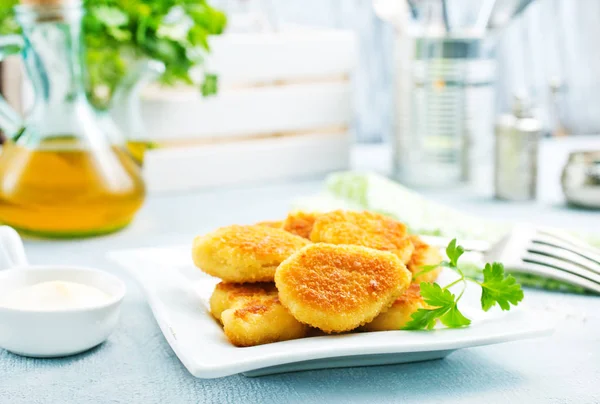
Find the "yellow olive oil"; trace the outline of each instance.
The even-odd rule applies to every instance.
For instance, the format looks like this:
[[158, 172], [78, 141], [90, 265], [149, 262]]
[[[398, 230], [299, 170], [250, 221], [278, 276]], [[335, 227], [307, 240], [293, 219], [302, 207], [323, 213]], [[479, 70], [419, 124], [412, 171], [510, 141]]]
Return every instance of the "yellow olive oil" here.
[[62, 137], [46, 141], [33, 150], [10, 142], [4, 145], [0, 157], [0, 222], [11, 226], [22, 232], [47, 237], [83, 237], [113, 232], [128, 225], [144, 202], [145, 190], [139, 166], [127, 150], [116, 146], [92, 150], [78, 146], [73, 138]]

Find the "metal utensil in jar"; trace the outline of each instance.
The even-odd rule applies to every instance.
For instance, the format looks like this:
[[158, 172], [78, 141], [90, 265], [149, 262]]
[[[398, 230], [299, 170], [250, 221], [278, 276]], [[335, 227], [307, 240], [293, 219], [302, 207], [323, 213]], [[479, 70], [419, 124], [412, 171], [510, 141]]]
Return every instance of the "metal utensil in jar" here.
[[500, 116], [495, 129], [496, 139], [495, 162], [495, 196], [499, 199], [513, 201], [523, 201], [535, 199], [537, 191], [538, 148], [541, 131], [541, 123], [533, 115], [524, 98], [516, 96], [512, 113]]
[[563, 170], [561, 181], [564, 194], [568, 203], [575, 206], [593, 209], [600, 209], [600, 151], [579, 151], [570, 154], [568, 161]]

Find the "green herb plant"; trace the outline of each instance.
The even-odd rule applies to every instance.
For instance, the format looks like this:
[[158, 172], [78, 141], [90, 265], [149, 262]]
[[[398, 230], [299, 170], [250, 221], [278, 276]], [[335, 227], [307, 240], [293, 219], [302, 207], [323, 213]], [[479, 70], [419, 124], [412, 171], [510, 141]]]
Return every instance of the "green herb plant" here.
[[18, 0], [5, 0], [0, 3], [0, 36], [10, 34], [17, 33], [19, 29], [18, 25], [14, 19], [13, 14], [13, 8], [18, 2]]
[[[84, 0], [86, 11], [83, 21], [83, 31], [86, 48], [86, 61], [88, 76], [88, 95], [93, 104], [98, 107], [106, 107], [116, 87], [131, 66], [140, 59], [152, 59], [164, 62], [166, 69], [160, 80], [163, 85], [171, 86], [180, 83], [197, 86], [204, 95], [214, 94], [217, 88], [216, 76], [207, 72], [195, 73], [202, 65], [206, 54], [210, 51], [208, 37], [222, 33], [226, 24], [226, 17], [222, 12], [210, 6], [206, 0]], [[14, 19], [13, 6], [17, 4], [17, 0], [3, 0], [0, 5], [0, 34], [18, 33], [19, 28]]]
[[[412, 319], [405, 325], [404, 330], [419, 330], [426, 329], [430, 330], [434, 328], [438, 319], [447, 328], [458, 328], [470, 325], [471, 321], [460, 312], [458, 304], [464, 293], [467, 281], [474, 282], [482, 288], [481, 301], [482, 310], [487, 311], [497, 304], [504, 310], [510, 310], [511, 306], [516, 306], [524, 297], [521, 287], [512, 275], [505, 273], [503, 265], [497, 262], [486, 264], [483, 270], [483, 280], [465, 274], [458, 264], [459, 259], [464, 252], [464, 248], [458, 244], [455, 238], [447, 245], [446, 252], [449, 260], [436, 265], [422, 267], [415, 277], [425, 274], [441, 266], [453, 270], [459, 275], [458, 279], [443, 287], [435, 283], [421, 282], [420, 287], [421, 295], [430, 308], [421, 308], [412, 314]], [[449, 288], [462, 283], [463, 288], [458, 296], [452, 293]]]

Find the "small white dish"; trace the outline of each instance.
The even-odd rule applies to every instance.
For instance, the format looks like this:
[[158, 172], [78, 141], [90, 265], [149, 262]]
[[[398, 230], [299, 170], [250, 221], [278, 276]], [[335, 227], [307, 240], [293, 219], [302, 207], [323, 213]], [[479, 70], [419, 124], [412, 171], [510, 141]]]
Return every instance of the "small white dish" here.
[[120, 306], [126, 291], [124, 283], [118, 278], [103, 271], [81, 267], [72, 267], [53, 265], [36, 266], [28, 265], [21, 239], [11, 227], [0, 226], [0, 296], [4, 296], [16, 290], [43, 282], [56, 281], [74, 282], [97, 288], [111, 297], [106, 302], [89, 307], [47, 311], [9, 308], [0, 306], [0, 347], [18, 355], [44, 358], [69, 356], [86, 351], [104, 342], [112, 332], [117, 324], [120, 312]]
[[[460, 309], [473, 320], [471, 326], [461, 329], [441, 329], [433, 331], [392, 331], [355, 333], [313, 337], [243, 348], [234, 347], [226, 338], [221, 327], [212, 317], [208, 308], [208, 302], [215, 285], [219, 280], [204, 274], [193, 266], [190, 252], [191, 246], [166, 248], [152, 248], [112, 252], [108, 256], [122, 265], [135, 277], [143, 289], [153, 313], [166, 339], [178, 357], [191, 374], [200, 378], [216, 378], [241, 373], [247, 376], [257, 376], [278, 373], [313, 369], [394, 364], [442, 358], [458, 349], [499, 343], [550, 334], [554, 326], [544, 314], [519, 307], [507, 312], [495, 310], [485, 313], [481, 311], [479, 301], [480, 291], [479, 287], [467, 287]], [[442, 283], [448, 281], [455, 274], [451, 271], [442, 274]]]

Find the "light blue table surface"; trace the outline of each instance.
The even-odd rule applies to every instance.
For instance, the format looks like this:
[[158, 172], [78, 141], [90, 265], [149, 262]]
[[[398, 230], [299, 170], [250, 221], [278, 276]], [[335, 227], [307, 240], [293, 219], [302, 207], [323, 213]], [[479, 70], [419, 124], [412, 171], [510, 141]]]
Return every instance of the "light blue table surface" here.
[[[37, 264], [58, 263], [99, 267], [123, 277], [127, 281], [128, 293], [123, 305], [122, 318], [116, 331], [105, 344], [91, 351], [71, 358], [52, 360], [26, 359], [0, 350], [0, 404], [37, 403], [216, 403], [353, 402], [512, 403], [600, 403], [600, 298], [527, 290], [526, 299], [530, 305], [553, 313], [558, 323], [558, 330], [550, 337], [458, 351], [444, 360], [402, 365], [313, 371], [254, 378], [235, 376], [212, 380], [195, 379], [185, 370], [164, 339], [139, 289], [123, 271], [105, 258], [106, 252], [116, 249], [189, 243], [195, 234], [222, 225], [282, 217], [294, 199], [316, 192], [321, 186], [319, 180], [176, 195], [151, 197], [132, 226], [117, 235], [83, 241], [26, 241], [26, 248], [30, 261]], [[476, 214], [527, 220], [542, 224], [597, 231], [600, 226], [600, 213], [567, 210], [562, 207], [531, 204], [507, 204], [469, 197], [461, 192], [442, 192], [429, 195]]]

